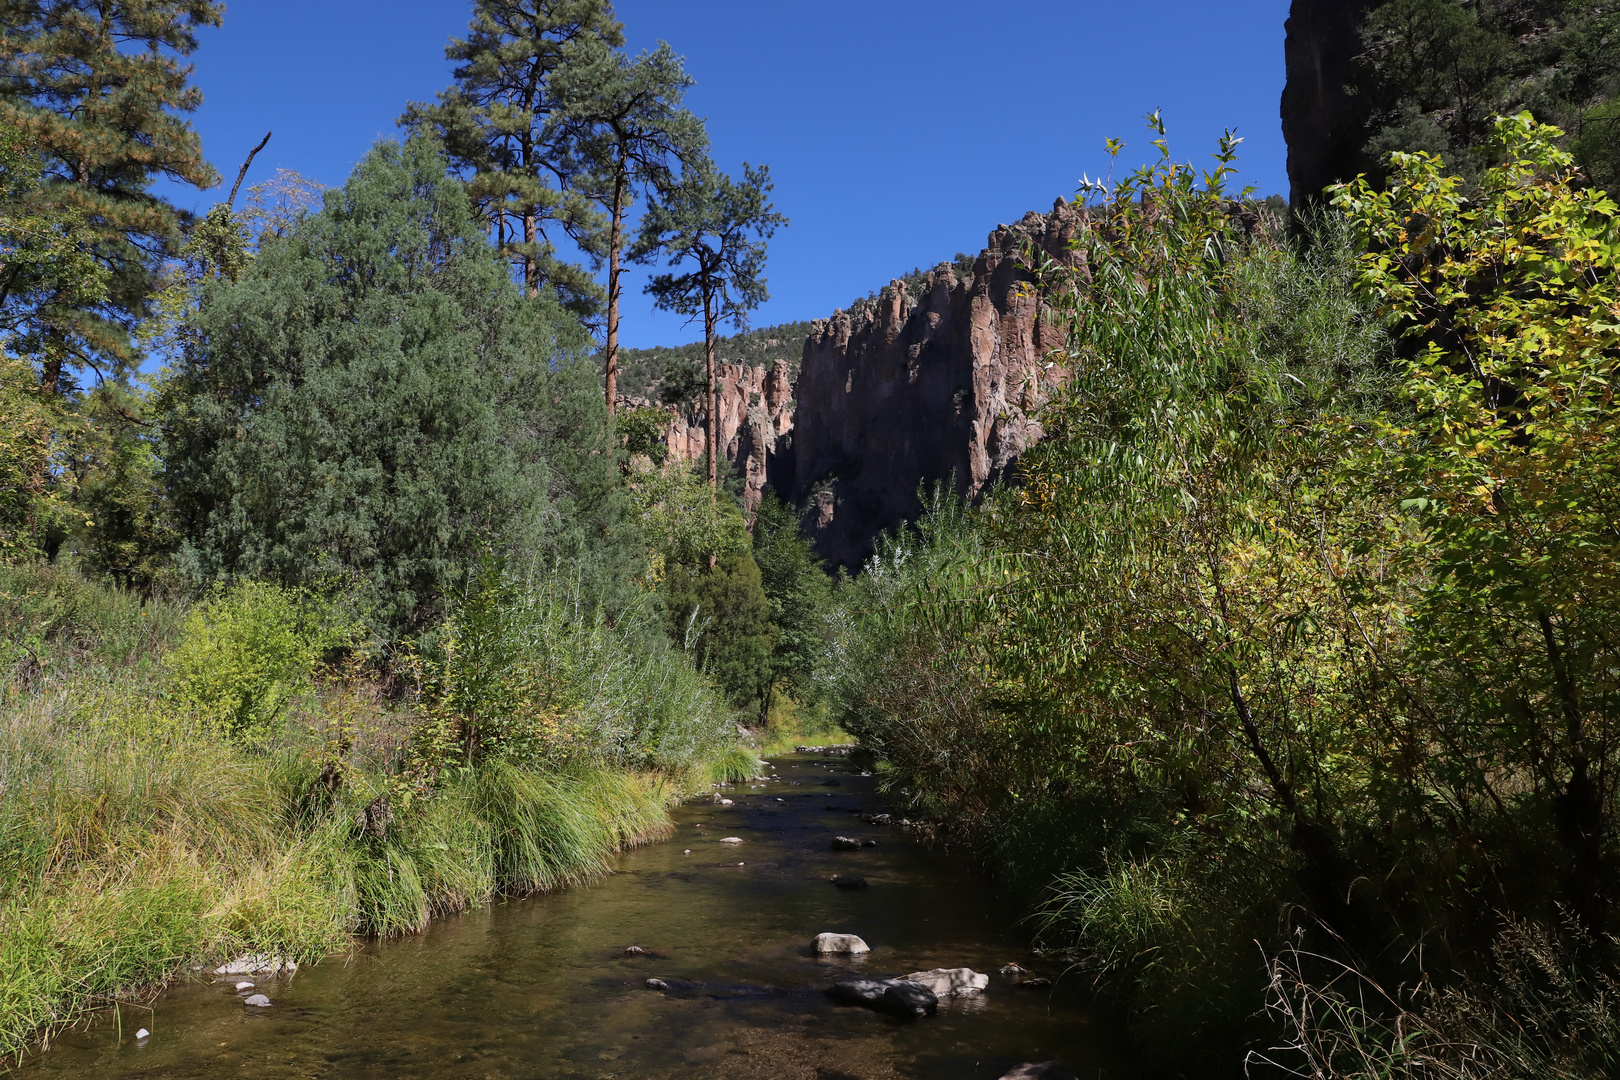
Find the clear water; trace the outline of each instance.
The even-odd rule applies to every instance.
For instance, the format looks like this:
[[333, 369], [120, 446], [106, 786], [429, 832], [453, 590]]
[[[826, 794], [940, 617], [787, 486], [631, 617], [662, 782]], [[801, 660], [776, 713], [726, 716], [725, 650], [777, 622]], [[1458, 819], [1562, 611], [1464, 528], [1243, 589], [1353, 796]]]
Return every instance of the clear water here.
[[[859, 777], [839, 758], [796, 755], [773, 759], [781, 780], [727, 791], [735, 805], [691, 804], [676, 810], [674, 838], [621, 856], [613, 874], [588, 887], [503, 904], [437, 923], [419, 938], [368, 944], [287, 977], [257, 980], [272, 1009], [245, 1008], [228, 978], [187, 983], [162, 994], [150, 1011], [126, 1009], [62, 1036], [17, 1072], [28, 1078], [430, 1078], [452, 1080], [703, 1078], [838, 1080], [993, 1078], [1020, 1062], [1061, 1058], [1084, 1080], [1130, 1076], [1116, 1038], [1072, 978], [1052, 990], [1018, 989], [994, 973], [1015, 959], [1042, 976], [1061, 974], [1028, 957], [1014, 917], [960, 855], [927, 849], [900, 828], [863, 825], [858, 814], [882, 809], [870, 778]], [[958, 965], [992, 974], [991, 988], [982, 997], [942, 1001], [938, 1016], [907, 1022], [830, 1001], [821, 990], [844, 975], [885, 976]], [[859, 933], [874, 949], [865, 959], [816, 958], [809, 943], [821, 931]], [[859, 851], [831, 851], [830, 840], [838, 834], [880, 841]], [[844, 892], [828, 882], [833, 873], [864, 875], [870, 888]], [[667, 993], [645, 988], [649, 977], [686, 981]], [[652, 955], [626, 958], [630, 944]]]

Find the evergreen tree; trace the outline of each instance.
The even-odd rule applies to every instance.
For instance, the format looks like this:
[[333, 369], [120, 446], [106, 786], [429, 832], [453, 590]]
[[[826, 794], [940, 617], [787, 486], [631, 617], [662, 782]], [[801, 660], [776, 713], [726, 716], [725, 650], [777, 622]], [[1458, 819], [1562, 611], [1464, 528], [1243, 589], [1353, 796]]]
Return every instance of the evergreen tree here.
[[[162, 389], [162, 460], [183, 536], [181, 566], [198, 580], [250, 576], [292, 584], [346, 583], [356, 589], [380, 632], [397, 633], [431, 625], [483, 545], [526, 554], [543, 551], [553, 534], [549, 456], [584, 432], [607, 428], [591, 378], [586, 388], [594, 417], [559, 415], [584, 409], [554, 366], [582, 348], [585, 338], [549, 297], [522, 297], [498, 254], [486, 242], [466, 193], [428, 139], [375, 146], [344, 187], [327, 193], [324, 209], [268, 239], [238, 278], [206, 281], [193, 346], [186, 350]], [[614, 467], [605, 444], [594, 449]]]
[[625, 240], [625, 216], [637, 188], [668, 188], [673, 181], [672, 160], [692, 161], [706, 149], [707, 137], [701, 120], [680, 105], [685, 89], [692, 84], [681, 59], [662, 41], [654, 52], [631, 59], [598, 38], [579, 41], [557, 73], [554, 85], [563, 104], [562, 123], [570, 150], [588, 171], [580, 177], [580, 187], [607, 212], [608, 276], [604, 395], [611, 414], [616, 398], [621, 261]]
[[180, 60], [195, 50], [197, 28], [220, 25], [223, 7], [212, 0], [119, 0], [118, 4], [77, 0], [0, 0], [0, 126], [16, 131], [42, 164], [44, 181], [31, 196], [30, 211], [47, 216], [78, 215], [89, 232], [88, 250], [110, 275], [104, 303], [86, 303], [71, 286], [42, 294], [16, 314], [14, 297], [7, 300], [8, 312], [24, 335], [36, 341], [42, 388], [53, 393], [64, 388], [63, 365], [80, 363], [120, 370], [134, 358], [129, 334], [143, 313], [151, 289], [153, 265], [179, 233], [185, 215], [147, 189], [157, 176], [208, 188], [219, 178], [203, 158], [196, 132], [181, 115], [198, 107], [202, 95], [189, 84], [191, 69]]
[[1356, 170], [1382, 178], [1385, 156], [1392, 151], [1430, 151], [1471, 176], [1475, 167], [1469, 152], [1491, 140], [1494, 117], [1529, 109], [1539, 120], [1563, 128], [1586, 173], [1601, 186], [1620, 184], [1620, 132], [1615, 131], [1620, 105], [1613, 100], [1620, 91], [1620, 10], [1615, 4], [1571, 0], [1379, 0], [1363, 22], [1352, 88], [1364, 125]]
[[672, 636], [683, 642], [691, 631], [696, 631], [689, 646], [701, 667], [716, 683], [732, 703], [739, 708], [750, 705], [768, 692], [774, 639], [768, 602], [763, 588], [760, 567], [748, 551], [723, 556], [711, 567], [696, 567], [678, 562], [669, 566], [666, 579], [666, 603]]
[[744, 164], [744, 180], [739, 183], [719, 171], [705, 155], [687, 164], [679, 183], [650, 200], [630, 255], [634, 261], [651, 262], [664, 254], [670, 267], [684, 267], [683, 272], [656, 275], [645, 290], [655, 298], [655, 307], [703, 320], [706, 364], [706, 465], [710, 488], [718, 489], [717, 457], [718, 419], [715, 395], [715, 343], [717, 323], [729, 320], [739, 331], [747, 327], [748, 313], [769, 297], [763, 272], [766, 254], [764, 241], [788, 220], [775, 211], [767, 196], [772, 188], [767, 165], [756, 169]]
[[400, 122], [413, 130], [434, 133], [465, 182], [476, 206], [489, 219], [499, 251], [518, 262], [529, 296], [538, 296], [544, 285], [569, 309], [586, 316], [600, 309], [601, 291], [585, 268], [559, 259], [549, 228], [559, 230], [592, 256], [600, 252], [602, 223], [590, 200], [571, 186], [581, 166], [559, 143], [554, 76], [571, 46], [615, 47], [623, 44], [622, 28], [605, 0], [476, 0], [467, 38], [451, 40], [446, 57], [460, 64], [454, 71], [455, 84], [438, 95], [438, 104], [411, 103]]
[[761, 571], [761, 581], [773, 630], [773, 644], [761, 701], [760, 722], [766, 723], [773, 691], [781, 688], [804, 704], [812, 685], [812, 678], [828, 644], [827, 616], [832, 600], [832, 581], [813, 552], [809, 541], [802, 536], [793, 513], [773, 492], [768, 490], [756, 511], [753, 532], [753, 556]]

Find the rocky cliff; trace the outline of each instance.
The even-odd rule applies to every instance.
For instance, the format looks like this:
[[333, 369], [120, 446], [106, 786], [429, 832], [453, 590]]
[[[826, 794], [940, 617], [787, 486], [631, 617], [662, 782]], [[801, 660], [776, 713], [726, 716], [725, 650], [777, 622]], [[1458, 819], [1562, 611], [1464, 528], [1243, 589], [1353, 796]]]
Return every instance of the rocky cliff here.
[[[960, 493], [975, 495], [1041, 435], [1033, 414], [1054, 384], [1044, 354], [1061, 340], [1043, 306], [1031, 264], [1035, 250], [1058, 262], [1072, 261], [1071, 242], [1084, 224], [1081, 214], [1060, 199], [1050, 214], [1029, 213], [1015, 225], [997, 227], [968, 273], [943, 263], [920, 281], [893, 281], [876, 300], [817, 322], [805, 344], [796, 386], [789, 383], [788, 366], [779, 360], [770, 368], [728, 362], [717, 365], [720, 440], [726, 457], [744, 477], [745, 502], [751, 512], [767, 485], [805, 512], [805, 525], [824, 559], [854, 569], [869, 555], [875, 535], [918, 516], [918, 487], [947, 481]], [[673, 460], [701, 461], [706, 440], [701, 408], [677, 411], [666, 436]]]
[[1288, 152], [1287, 162], [1291, 205], [1297, 210], [1318, 199], [1327, 185], [1352, 178], [1365, 167], [1361, 154], [1367, 116], [1365, 98], [1349, 92], [1355, 58], [1360, 49], [1359, 27], [1368, 12], [1384, 0], [1293, 0], [1286, 26], [1285, 53], [1286, 81], [1281, 100], [1281, 121]]

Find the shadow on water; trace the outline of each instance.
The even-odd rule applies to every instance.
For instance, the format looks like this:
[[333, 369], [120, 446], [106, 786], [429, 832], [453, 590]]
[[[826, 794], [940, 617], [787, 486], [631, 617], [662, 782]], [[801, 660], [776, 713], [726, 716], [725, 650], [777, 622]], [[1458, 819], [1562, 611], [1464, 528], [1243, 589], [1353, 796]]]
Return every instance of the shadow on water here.
[[[780, 779], [730, 792], [734, 806], [697, 802], [677, 809], [673, 839], [623, 855], [612, 875], [588, 887], [503, 904], [436, 923], [421, 937], [365, 945], [287, 978], [256, 980], [274, 1007], [245, 1009], [228, 978], [179, 986], [159, 997], [151, 1014], [124, 1012], [121, 1034], [107, 1018], [63, 1036], [13, 1075], [31, 1078], [430, 1078], [448, 1080], [699, 1078], [842, 1080], [995, 1078], [1019, 1062], [1063, 1058], [1081, 1079], [1130, 1077], [1116, 1038], [1077, 986], [1020, 990], [992, 973], [1012, 959], [1055, 977], [1027, 957], [1013, 919], [962, 857], [918, 845], [902, 828], [864, 825], [859, 815], [879, 808], [873, 780], [853, 774], [842, 759], [794, 754], [773, 759]], [[891, 975], [957, 965], [993, 974], [985, 995], [943, 1000], [937, 1016], [911, 1022], [831, 1002], [822, 991], [838, 977]], [[808, 944], [821, 931], [859, 933], [874, 949], [865, 957], [817, 958]], [[858, 851], [829, 850], [839, 834], [879, 841]], [[864, 876], [866, 889], [836, 889], [833, 874]], [[138, 1046], [130, 1036], [138, 1025], [154, 1032]], [[647, 989], [651, 977], [669, 989]]]

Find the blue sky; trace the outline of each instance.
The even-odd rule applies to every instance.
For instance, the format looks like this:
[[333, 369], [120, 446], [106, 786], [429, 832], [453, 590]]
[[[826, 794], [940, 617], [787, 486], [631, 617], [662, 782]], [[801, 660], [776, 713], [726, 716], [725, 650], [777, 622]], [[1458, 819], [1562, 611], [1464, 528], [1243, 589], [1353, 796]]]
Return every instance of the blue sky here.
[[[744, 160], [771, 165], [777, 208], [792, 220], [771, 244], [768, 276], [772, 299], [753, 317], [755, 326], [823, 316], [909, 270], [981, 248], [989, 230], [1074, 193], [1080, 174], [1106, 170], [1105, 138], [1124, 137], [1131, 164], [1152, 156], [1141, 116], [1162, 108], [1175, 155], [1204, 163], [1225, 126], [1243, 136], [1240, 179], [1265, 193], [1286, 193], [1285, 154], [1278, 117], [1287, 0], [1164, 0], [1123, 4], [1098, 0], [1003, 0], [999, 4], [953, 0], [813, 0], [621, 0], [615, 6], [634, 52], [669, 40], [697, 81], [687, 103], [707, 120], [717, 162], [735, 172]], [[443, 45], [466, 28], [471, 0], [229, 0], [223, 29], [205, 31], [193, 60], [205, 103], [193, 117], [209, 158], [229, 184], [246, 153], [270, 129], [276, 133], [253, 167], [248, 185], [285, 165], [328, 185], [340, 183], [376, 138], [396, 135], [394, 121], [408, 100], [429, 100], [450, 78]], [[654, 312], [641, 290], [644, 274], [627, 284], [622, 339], [630, 346], [681, 343], [702, 336], [678, 317]], [[205, 209], [225, 193], [165, 188], [175, 201]]]

